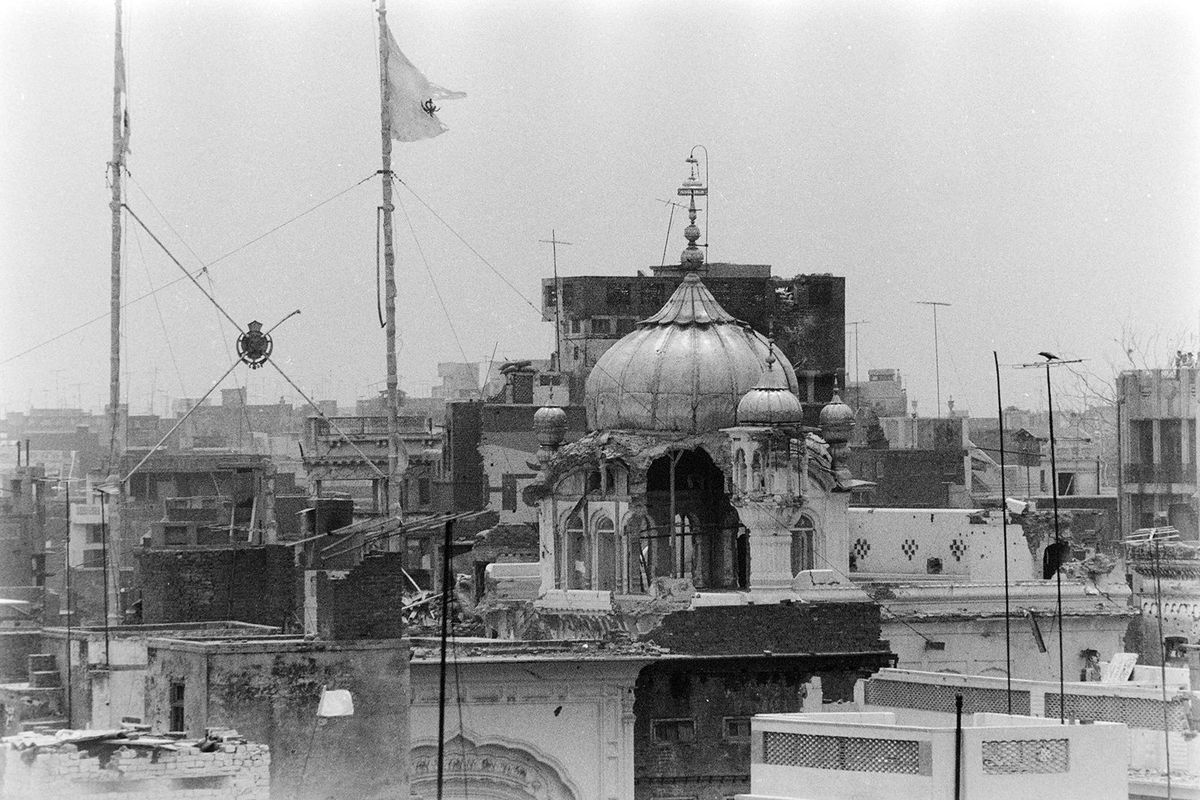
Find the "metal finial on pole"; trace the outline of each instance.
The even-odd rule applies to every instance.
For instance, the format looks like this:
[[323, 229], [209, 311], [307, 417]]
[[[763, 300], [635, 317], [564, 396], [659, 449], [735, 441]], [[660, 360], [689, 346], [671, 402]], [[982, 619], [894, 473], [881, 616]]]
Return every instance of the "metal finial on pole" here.
[[[708, 196], [707, 191], [710, 186], [709, 159], [707, 148], [701, 144], [693, 145], [688, 158], [694, 160], [695, 151], [699, 149], [703, 151], [705, 157], [704, 162], [704, 178], [705, 196]], [[711, 199], [709, 199], [708, 204], [705, 209], [705, 221], [704, 242], [703, 246], [705, 253], [707, 263], [711, 263], [711, 257], [709, 249], [710, 240], [709, 237], [709, 225], [711, 205]]]

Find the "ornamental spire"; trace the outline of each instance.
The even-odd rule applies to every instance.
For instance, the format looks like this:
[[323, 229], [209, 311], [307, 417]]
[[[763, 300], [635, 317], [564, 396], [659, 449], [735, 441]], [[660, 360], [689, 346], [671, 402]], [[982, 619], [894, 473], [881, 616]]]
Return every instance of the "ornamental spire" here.
[[698, 247], [696, 243], [700, 236], [700, 230], [696, 225], [697, 211], [695, 201], [695, 196], [707, 196], [709, 190], [697, 177], [698, 160], [693, 155], [689, 155], [685, 162], [690, 165], [690, 175], [677, 191], [678, 196], [689, 196], [689, 222], [684, 231], [684, 235], [688, 242], [686, 247], [681, 254], [681, 269], [686, 272], [699, 272], [703, 270], [705, 259], [703, 251]]

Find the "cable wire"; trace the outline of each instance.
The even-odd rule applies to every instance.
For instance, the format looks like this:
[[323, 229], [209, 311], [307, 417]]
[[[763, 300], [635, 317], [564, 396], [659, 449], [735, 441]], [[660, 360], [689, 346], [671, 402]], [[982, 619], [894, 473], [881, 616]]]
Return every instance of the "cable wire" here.
[[466, 354], [438, 286], [423, 249], [418, 239], [410, 217], [402, 201], [397, 198], [397, 202], [404, 217], [413, 240], [432, 285], [433, 290], [449, 326], [453, 337], [464, 363], [469, 361]]
[[[302, 212], [275, 226], [269, 230], [211, 261], [194, 274], [197, 275], [238, 252], [252, 245], [347, 193], [375, 177], [377, 173], [373, 172], [354, 184], [334, 194]], [[24, 356], [110, 316], [110, 312], [105, 312], [62, 332], [44, 340], [20, 352], [1, 361], [0, 364], [5, 364]], [[141, 295], [123, 304], [122, 309], [141, 301], [182, 281], [186, 278], [182, 276], [164, 284], [153, 291]]]
[[473, 254], [507, 286], [516, 294], [532, 309], [541, 317], [541, 312], [539, 308], [481, 254], [440, 215], [410, 186], [400, 176], [394, 175], [395, 180], [407, 189], [419, 203], [423, 206]]

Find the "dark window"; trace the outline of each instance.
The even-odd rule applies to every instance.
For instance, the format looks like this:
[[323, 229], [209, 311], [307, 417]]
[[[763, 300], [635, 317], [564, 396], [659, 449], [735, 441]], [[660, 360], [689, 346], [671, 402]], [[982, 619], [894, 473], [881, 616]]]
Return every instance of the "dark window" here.
[[575, 293], [575, 286], [571, 283], [564, 283], [562, 287], [562, 303], [564, 307], [569, 307], [574, 305]]
[[581, 333], [582, 329], [582, 325], [581, 320], [577, 319], [571, 319], [569, 322], [569, 330], [571, 334], [577, 334]]
[[724, 720], [724, 732], [725, 738], [732, 740], [748, 740], [751, 735], [751, 722], [750, 717], [726, 717]]
[[136, 474], [131, 478], [130, 485], [130, 495], [136, 499], [143, 500], [157, 500], [157, 482], [153, 474]]
[[424, 506], [429, 505], [431, 501], [431, 487], [430, 478], [422, 477], [417, 480], [418, 498], [419, 505]]
[[82, 565], [83, 567], [96, 568], [101, 568], [104, 564], [104, 557], [102, 548], [84, 550]]
[[809, 306], [826, 306], [831, 304], [833, 300], [832, 284], [822, 282], [808, 285]]
[[656, 311], [662, 306], [664, 301], [663, 292], [663, 286], [656, 284], [649, 284], [642, 287], [641, 292], [641, 302], [644, 306], [649, 307]]
[[1059, 472], [1057, 476], [1058, 488], [1058, 494], [1064, 496], [1074, 495], [1077, 493], [1075, 483], [1075, 473], [1071, 472]]
[[510, 511], [517, 511], [517, 480], [515, 475], [511, 474], [505, 474], [502, 478], [502, 509]]
[[186, 731], [184, 702], [185, 696], [185, 684], [181, 682], [171, 682], [169, 690], [170, 716], [170, 731]]
[[623, 308], [628, 307], [631, 301], [631, 288], [629, 284], [623, 283], [608, 286], [606, 297], [607, 305], [611, 308]]
[[168, 546], [185, 546], [189, 544], [188, 530], [187, 526], [177, 525], [164, 526], [164, 543]]
[[555, 287], [553, 283], [544, 285], [543, 290], [543, 303], [544, 309], [550, 310], [554, 310], [557, 304]]
[[690, 742], [695, 740], [695, 727], [693, 719], [668, 719], [666, 720], [654, 720], [652, 724], [653, 738], [656, 742], [670, 743], [679, 742]]
[[941, 558], [933, 557], [927, 559], [927, 574], [941, 574], [943, 571], [943, 563]]
[[202, 527], [197, 529], [196, 542], [199, 545], [228, 545], [231, 540], [231, 533], [229, 529], [223, 526], [218, 527], [212, 526], [210, 527]]
[[616, 331], [618, 335], [624, 335], [633, 331], [636, 320], [630, 317], [619, 317], [616, 321]]
[[96, 524], [96, 525], [87, 525], [87, 533], [86, 540], [88, 544], [103, 544], [104, 540], [104, 535], [103, 526]]
[[591, 321], [591, 329], [593, 334], [612, 334], [612, 319], [605, 317], [593, 317]]

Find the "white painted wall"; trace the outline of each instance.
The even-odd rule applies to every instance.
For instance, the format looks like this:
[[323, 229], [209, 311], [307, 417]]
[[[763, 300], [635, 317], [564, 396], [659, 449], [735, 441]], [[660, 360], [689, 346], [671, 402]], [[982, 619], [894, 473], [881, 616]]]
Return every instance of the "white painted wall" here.
[[[552, 767], [575, 793], [575, 800], [626, 800], [633, 797], [633, 692], [637, 674], [648, 660], [562, 659], [558, 658], [511, 660], [493, 658], [458, 659], [448, 693], [447, 736], [458, 735], [460, 713], [462, 734], [476, 744], [496, 744], [522, 751]], [[413, 749], [437, 742], [438, 688], [438, 662], [432, 659], [411, 662], [411, 742]], [[489, 797], [484, 786], [471, 787], [470, 797]], [[461, 705], [457, 689], [461, 688]]]

